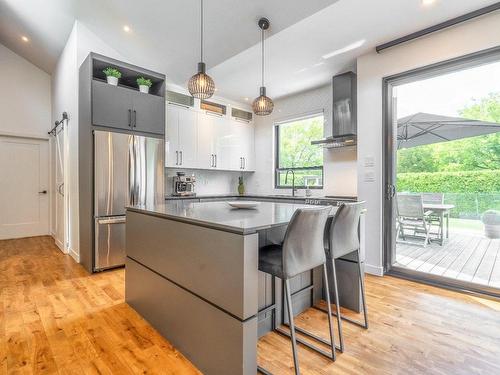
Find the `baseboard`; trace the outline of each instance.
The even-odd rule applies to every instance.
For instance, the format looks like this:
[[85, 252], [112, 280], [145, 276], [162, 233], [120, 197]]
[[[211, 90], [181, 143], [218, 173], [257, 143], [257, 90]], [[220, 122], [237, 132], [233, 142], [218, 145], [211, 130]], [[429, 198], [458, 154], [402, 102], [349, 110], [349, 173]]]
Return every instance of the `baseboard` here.
[[72, 249], [70, 247], [69, 251], [69, 255], [78, 263], [80, 263], [79, 254]]
[[370, 265], [366, 263], [364, 265], [365, 273], [372, 274], [370, 275], [383, 276], [384, 274], [383, 267]]

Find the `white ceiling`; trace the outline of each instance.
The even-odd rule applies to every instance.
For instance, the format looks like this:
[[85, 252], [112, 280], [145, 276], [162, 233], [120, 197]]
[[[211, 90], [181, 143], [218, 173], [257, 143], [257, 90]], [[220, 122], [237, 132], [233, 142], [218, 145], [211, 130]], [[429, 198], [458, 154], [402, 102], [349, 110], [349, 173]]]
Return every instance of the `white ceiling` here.
[[[271, 26], [266, 43], [266, 84], [269, 96], [276, 98], [327, 83], [333, 74], [353, 68], [356, 57], [372, 49], [378, 44], [496, 2], [492, 0], [438, 0], [430, 7], [423, 7], [421, 0], [205, 0], [205, 60], [218, 88], [218, 95], [240, 102], [257, 96], [260, 83], [260, 34], [256, 23], [259, 17], [266, 16], [271, 20]], [[166, 74], [170, 82], [183, 85], [195, 71], [199, 56], [199, 0], [0, 0], [0, 42], [49, 73], [51, 73], [68, 37], [75, 19], [79, 20], [122, 55]], [[325, 60], [322, 56], [361, 40], [365, 41], [361, 47]], [[123, 25], [129, 25], [132, 30], [129, 34], [123, 31]], [[22, 34], [31, 40], [27, 43], [21, 41]]]

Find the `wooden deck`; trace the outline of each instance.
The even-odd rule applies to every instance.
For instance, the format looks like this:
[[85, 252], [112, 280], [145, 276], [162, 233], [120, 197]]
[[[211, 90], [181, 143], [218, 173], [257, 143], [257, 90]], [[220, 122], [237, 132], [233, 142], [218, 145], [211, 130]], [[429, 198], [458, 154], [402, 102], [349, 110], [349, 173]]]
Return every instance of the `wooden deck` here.
[[418, 271], [474, 283], [500, 288], [500, 239], [489, 239], [479, 235], [456, 233], [450, 233], [450, 237], [442, 247], [437, 243], [432, 243], [425, 248], [417, 245], [398, 243], [396, 250], [396, 265]]

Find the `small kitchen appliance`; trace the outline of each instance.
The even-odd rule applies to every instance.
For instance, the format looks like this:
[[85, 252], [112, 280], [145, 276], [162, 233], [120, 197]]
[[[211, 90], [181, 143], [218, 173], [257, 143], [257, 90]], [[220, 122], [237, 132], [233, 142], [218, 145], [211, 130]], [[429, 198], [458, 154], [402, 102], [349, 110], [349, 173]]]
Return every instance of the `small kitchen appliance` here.
[[188, 176], [185, 175], [185, 172], [177, 172], [177, 175], [173, 177], [173, 195], [178, 196], [192, 196], [196, 195], [195, 190], [195, 184], [196, 180], [194, 175]]

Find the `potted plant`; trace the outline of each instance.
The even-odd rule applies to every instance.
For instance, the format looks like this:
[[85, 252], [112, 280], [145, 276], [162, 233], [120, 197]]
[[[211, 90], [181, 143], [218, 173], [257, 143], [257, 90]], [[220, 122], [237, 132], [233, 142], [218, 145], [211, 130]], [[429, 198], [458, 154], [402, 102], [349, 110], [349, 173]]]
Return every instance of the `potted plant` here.
[[482, 214], [482, 221], [484, 225], [485, 236], [489, 238], [495, 239], [500, 238], [500, 211], [492, 210], [488, 210]]
[[144, 93], [148, 93], [149, 91], [149, 89], [152, 85], [152, 83], [150, 79], [147, 79], [143, 77], [139, 77], [136, 81], [139, 87], [140, 92]]
[[108, 67], [102, 72], [106, 75], [107, 81], [107, 83], [113, 85], [117, 86], [119, 78], [121, 78], [121, 72], [115, 68], [109, 67]]
[[238, 184], [238, 191], [239, 195], [244, 195], [245, 193], [245, 188], [244, 183], [243, 176], [240, 176], [238, 179], [239, 183]]

